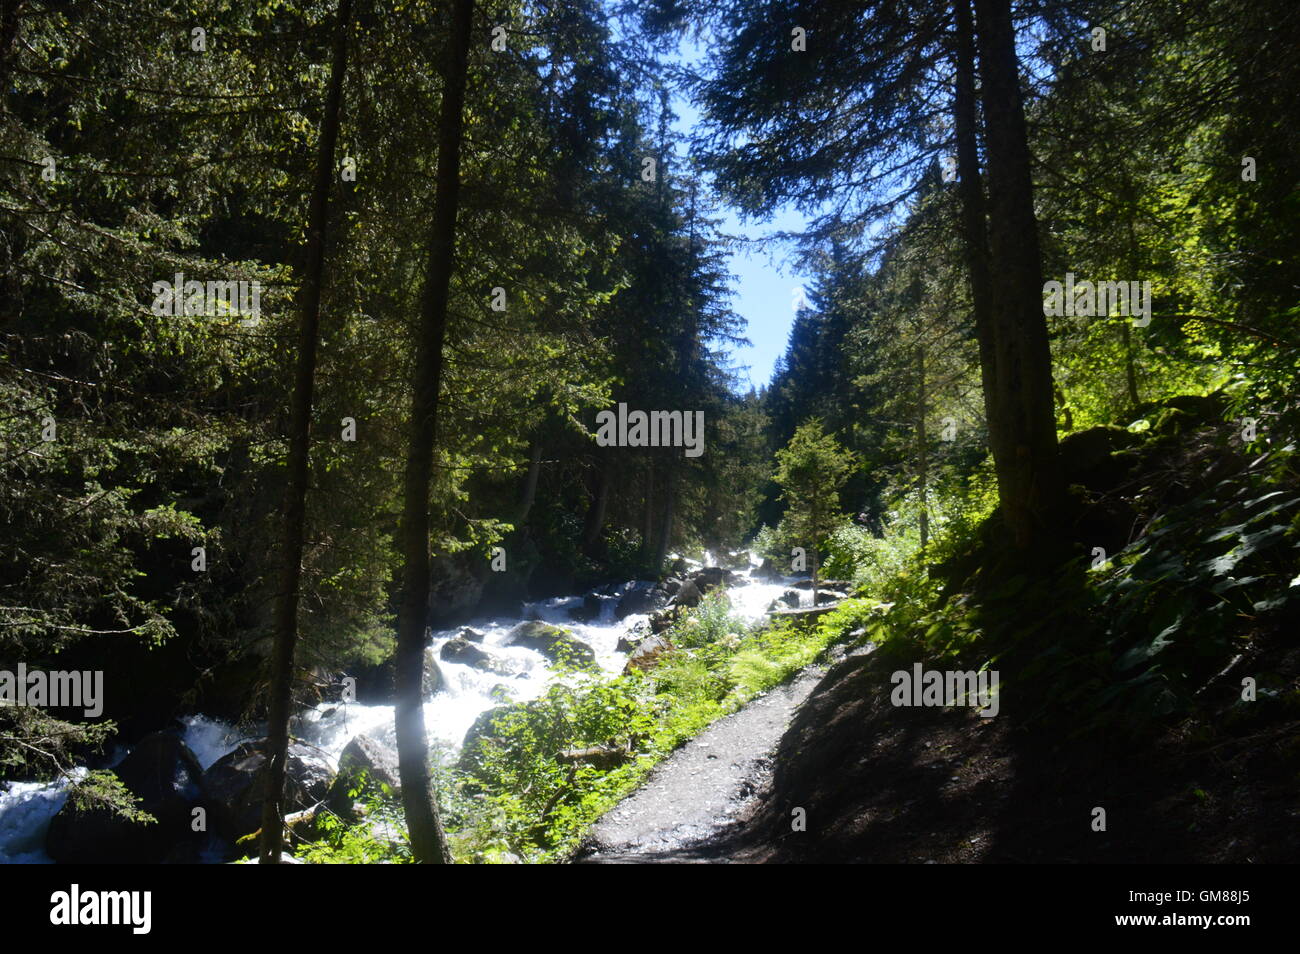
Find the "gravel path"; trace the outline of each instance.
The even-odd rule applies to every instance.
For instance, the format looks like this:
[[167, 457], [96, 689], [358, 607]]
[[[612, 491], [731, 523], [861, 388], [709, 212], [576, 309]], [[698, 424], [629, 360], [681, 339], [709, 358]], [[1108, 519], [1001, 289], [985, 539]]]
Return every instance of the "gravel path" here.
[[771, 757], [797, 706], [810, 694], [826, 671], [823, 667], [809, 667], [788, 682], [768, 691], [739, 711], [719, 720], [656, 767], [639, 789], [604, 815], [595, 825], [574, 860], [580, 863], [710, 862], [726, 860], [722, 837], [770, 777]]

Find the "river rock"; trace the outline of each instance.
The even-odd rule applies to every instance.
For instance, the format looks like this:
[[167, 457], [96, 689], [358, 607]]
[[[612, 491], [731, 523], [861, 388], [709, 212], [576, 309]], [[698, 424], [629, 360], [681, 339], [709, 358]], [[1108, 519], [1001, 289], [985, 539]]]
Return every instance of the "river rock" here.
[[456, 638], [466, 640], [473, 643], [483, 643], [486, 635], [469, 627], [462, 627], [458, 630]]
[[591, 647], [581, 641], [565, 630], [541, 621], [528, 621], [516, 625], [506, 636], [505, 645], [518, 645], [535, 650], [553, 662], [563, 659], [581, 666], [591, 666], [595, 664], [595, 654]]
[[632, 653], [643, 641], [651, 636], [653, 632], [649, 620], [644, 620], [639, 622], [620, 637], [616, 646], [616, 651], [622, 653]]
[[771, 558], [765, 558], [761, 563], [753, 572], [753, 577], [757, 579], [776, 579], [783, 575], [782, 569]]
[[[385, 662], [359, 670], [355, 673], [356, 685], [356, 702], [368, 705], [391, 705], [395, 702], [394, 685], [395, 660], [390, 656]], [[433, 650], [428, 648], [425, 653], [425, 666], [423, 682], [423, 692], [426, 699], [445, 687], [445, 679]]]
[[571, 610], [569, 615], [575, 622], [586, 623], [599, 619], [602, 613], [604, 600], [598, 592], [589, 592], [584, 596], [582, 605]]
[[650, 628], [653, 633], [659, 633], [669, 628], [677, 621], [681, 614], [681, 607], [675, 604], [651, 615], [649, 622]]
[[693, 579], [685, 582], [674, 597], [672, 607], [693, 607], [698, 606], [703, 597], [703, 594]]
[[664, 636], [655, 635], [647, 638], [638, 646], [629, 658], [624, 669], [625, 674], [635, 671], [645, 672], [654, 668], [659, 664], [661, 657], [675, 650], [674, 645]]
[[497, 706], [480, 713], [464, 736], [457, 764], [458, 771], [474, 777], [480, 777], [482, 769], [480, 762], [483, 743], [488, 740], [499, 739], [504, 725], [503, 717], [512, 713], [525, 714], [536, 706], [536, 702], [508, 704]]
[[[244, 743], [211, 766], [203, 776], [203, 789], [209, 806], [213, 830], [231, 842], [260, 828], [266, 781], [266, 739]], [[284, 815], [310, 808], [327, 797], [334, 774], [327, 760], [316, 749], [292, 741], [289, 747], [282, 810]]]
[[457, 637], [444, 644], [439, 651], [439, 657], [444, 661], [463, 664], [482, 670], [491, 670], [493, 660], [491, 655], [474, 644], [464, 639]]
[[387, 786], [394, 795], [400, 795], [400, 775], [396, 750], [386, 743], [370, 735], [359, 734], [350, 741], [339, 756], [339, 771], [330, 786], [327, 801], [328, 806], [337, 813], [346, 817], [355, 817], [350, 790], [355, 787], [359, 776], [364, 772], [371, 783]]
[[668, 594], [658, 587], [652, 588], [638, 588], [627, 591], [619, 602], [616, 612], [617, 618], [621, 620], [628, 615], [650, 613], [666, 604], [668, 600]]
[[386, 785], [396, 793], [401, 788], [398, 755], [394, 747], [372, 735], [360, 734], [353, 738], [343, 750], [339, 758], [339, 777], [353, 778], [362, 771], [366, 772], [373, 781]]
[[54, 818], [46, 835], [46, 849], [51, 858], [60, 863], [160, 863], [177, 849], [195, 849], [202, 836], [192, 832], [192, 810], [201, 804], [203, 771], [196, 757], [175, 732], [162, 731], [150, 734], [141, 740], [113, 771], [139, 801], [136, 807], [156, 818], [157, 824], [136, 824], [102, 809], [77, 810], [68, 802]]
[[690, 579], [702, 594], [715, 587], [729, 585], [732, 579], [731, 571], [725, 568], [715, 566], [702, 568], [692, 573]]

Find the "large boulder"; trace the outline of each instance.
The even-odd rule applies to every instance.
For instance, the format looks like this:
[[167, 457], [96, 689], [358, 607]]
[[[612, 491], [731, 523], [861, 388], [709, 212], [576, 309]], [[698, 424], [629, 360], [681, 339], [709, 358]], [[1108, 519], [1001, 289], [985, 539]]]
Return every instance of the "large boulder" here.
[[493, 659], [490, 654], [467, 640], [457, 637], [444, 644], [439, 651], [440, 660], [466, 665], [483, 670], [488, 670], [492, 668]]
[[697, 607], [703, 598], [703, 594], [693, 579], [685, 582], [675, 596], [672, 603], [672, 607]]
[[1069, 434], [1060, 441], [1059, 450], [1062, 472], [1067, 484], [1077, 484], [1097, 493], [1107, 493], [1120, 485], [1132, 466], [1132, 461], [1114, 455], [1138, 442], [1139, 438], [1120, 427], [1099, 426]]
[[353, 780], [364, 771], [372, 781], [389, 786], [396, 794], [401, 788], [397, 751], [385, 742], [371, 735], [359, 734], [348, 742], [339, 757], [338, 780]]
[[752, 574], [757, 579], [774, 579], [778, 578], [784, 574], [783, 570], [775, 561], [770, 558], [765, 558]]
[[[394, 682], [395, 664], [393, 656], [383, 662], [356, 672], [356, 702], [369, 705], [392, 705], [395, 701]], [[423, 693], [426, 699], [445, 687], [445, 679], [433, 650], [429, 649], [425, 651], [423, 686]]]
[[652, 635], [653, 631], [649, 620], [644, 620], [639, 622], [620, 637], [616, 646], [616, 651], [622, 653], [631, 653], [643, 642]]
[[584, 597], [582, 605], [571, 610], [569, 615], [575, 622], [586, 623], [599, 619], [602, 613], [604, 600], [598, 592], [589, 592]]
[[[211, 766], [203, 776], [203, 786], [214, 830], [230, 842], [260, 829], [267, 774], [266, 739], [244, 743]], [[312, 807], [327, 797], [334, 774], [329, 763], [317, 749], [295, 742], [289, 745], [282, 810], [285, 815]]]
[[713, 566], [714, 567], [704, 567], [694, 572], [690, 578], [701, 593], [705, 593], [714, 587], [727, 585], [731, 583], [732, 577], [731, 571], [725, 568]]
[[576, 638], [567, 631], [544, 622], [534, 620], [518, 624], [506, 636], [505, 645], [517, 645], [537, 651], [552, 662], [565, 661], [578, 666], [591, 666], [595, 664], [595, 654], [591, 647]]
[[481, 761], [483, 743], [490, 740], [499, 740], [502, 736], [505, 723], [504, 717], [513, 714], [525, 715], [536, 707], [536, 702], [507, 704], [494, 707], [483, 712], [477, 717], [465, 735], [457, 763], [458, 771], [478, 778], [482, 771]]
[[648, 588], [637, 587], [625, 593], [619, 602], [616, 612], [617, 618], [621, 620], [629, 615], [649, 613], [664, 606], [668, 600], [668, 594], [660, 587]]
[[154, 817], [157, 823], [134, 823], [103, 809], [78, 809], [68, 802], [53, 819], [46, 836], [46, 851], [54, 861], [68, 863], [158, 863], [170, 857], [184, 861], [186, 851], [196, 852], [203, 835], [193, 831], [193, 810], [201, 805], [203, 772], [199, 762], [176, 732], [155, 732], [142, 739], [113, 771], [139, 801], [136, 807]]
[[661, 657], [675, 650], [674, 645], [664, 636], [655, 635], [649, 637], [640, 643], [629, 658], [625, 666], [624, 673], [627, 674], [636, 671], [646, 672], [654, 668], [659, 664]]
[[401, 787], [397, 752], [386, 743], [370, 735], [360, 734], [351, 739], [339, 756], [339, 771], [329, 788], [327, 803], [332, 810], [346, 817], [354, 817], [353, 804], [350, 793], [363, 773], [371, 783], [387, 786], [394, 795], [399, 795]]
[[672, 605], [651, 615], [649, 625], [652, 632], [657, 634], [671, 627], [681, 616], [681, 607]]

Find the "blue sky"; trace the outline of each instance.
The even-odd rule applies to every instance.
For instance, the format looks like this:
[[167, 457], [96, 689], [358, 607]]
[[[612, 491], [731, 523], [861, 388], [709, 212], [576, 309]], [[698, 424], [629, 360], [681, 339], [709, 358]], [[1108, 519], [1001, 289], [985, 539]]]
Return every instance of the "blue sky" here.
[[[748, 390], [749, 384], [760, 387], [769, 382], [775, 362], [784, 352], [795, 311], [793, 306], [795, 286], [808, 287], [809, 278], [794, 271], [791, 250], [773, 244], [765, 249], [745, 249], [732, 253], [729, 270], [735, 275], [733, 309], [748, 323], [744, 334], [753, 344], [734, 351], [732, 364], [737, 367], [740, 391]], [[721, 229], [728, 234], [756, 238], [780, 231], [799, 231], [805, 227], [806, 218], [792, 209], [782, 209], [769, 221], [743, 224], [731, 208], [723, 207]], [[680, 133], [689, 136], [700, 115], [690, 102], [674, 91], [672, 106], [677, 115], [675, 126]], [[695, 63], [702, 51], [685, 41], [679, 48], [682, 63]]]

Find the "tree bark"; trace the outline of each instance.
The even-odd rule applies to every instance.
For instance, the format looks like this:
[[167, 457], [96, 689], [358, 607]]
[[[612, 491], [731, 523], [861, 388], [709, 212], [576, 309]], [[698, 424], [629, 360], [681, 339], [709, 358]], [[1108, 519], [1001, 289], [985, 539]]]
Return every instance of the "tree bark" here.
[[530, 448], [530, 454], [529, 465], [524, 485], [516, 512], [514, 523], [516, 531], [521, 530], [528, 517], [535, 500], [543, 448], [540, 439], [533, 441]]
[[[1126, 384], [1131, 410], [1136, 410], [1140, 403], [1131, 330], [1131, 318], [1122, 324], [1122, 342], [1124, 351]], [[1127, 262], [1129, 271], [1128, 280], [1136, 280], [1138, 275], [1138, 252], [1136, 235], [1134, 227], [1134, 211], [1137, 207], [1136, 189], [1131, 189], [1129, 200], [1126, 204], [1128, 211], [1126, 216], [1127, 234]]]
[[974, 320], [979, 351], [982, 388], [991, 449], [996, 460], [1004, 451], [999, 445], [1002, 431], [994, 432], [994, 421], [1000, 425], [1002, 417], [997, 408], [996, 351], [993, 344], [992, 284], [987, 234], [986, 207], [978, 155], [975, 83], [975, 57], [973, 27], [969, 0], [953, 0], [956, 28], [954, 57], [955, 63], [954, 125], [955, 130], [962, 231]]
[[990, 261], [998, 263], [998, 281], [992, 283], [997, 416], [989, 425], [1005, 432], [1006, 440], [994, 442], [1001, 509], [1016, 549], [1024, 553], [1061, 543], [1053, 537], [1064, 492], [1057, 445], [1052, 392], [1051, 357], [1042, 305], [1041, 261], [1033, 202], [1031, 169], [1009, 0], [975, 0], [988, 164]]
[[460, 150], [462, 144], [473, 0], [452, 0], [451, 29], [439, 121], [435, 205], [417, 341], [408, 453], [404, 484], [404, 508], [399, 537], [403, 560], [403, 579], [395, 660], [395, 727], [404, 810], [413, 853], [417, 863], [449, 863], [451, 859], [428, 770], [428, 749], [423, 712], [423, 684], [425, 637], [430, 588], [429, 518], [428, 503], [437, 426], [450, 281], [453, 269], [460, 184]]
[[600, 538], [605, 521], [612, 480], [612, 464], [608, 460], [596, 464], [596, 488], [589, 506], [584, 525], [582, 544], [584, 551], [590, 553], [595, 547]]
[[816, 537], [820, 535], [814, 534], [815, 538], [811, 547], [811, 554], [812, 564], [811, 577], [812, 607], [816, 608], [818, 604], [820, 564], [819, 541]]
[[927, 548], [928, 534], [927, 484], [928, 472], [926, 418], [926, 385], [925, 352], [923, 346], [918, 346], [917, 351], [918, 395], [917, 422], [917, 443], [920, 508], [920, 551], [923, 559]]
[[277, 595], [274, 613], [274, 643], [268, 718], [268, 763], [259, 852], [260, 863], [279, 864], [283, 845], [282, 804], [292, 710], [292, 687], [304, 541], [309, 473], [310, 430], [319, 337], [320, 311], [330, 194], [333, 182], [335, 149], [339, 130], [342, 89], [347, 63], [347, 44], [353, 0], [339, 0], [330, 78], [322, 120], [315, 180], [311, 197], [303, 279], [300, 291], [297, 362], [291, 403], [290, 440], [283, 520], [281, 561], [277, 576]]
[[657, 573], [661, 571], [664, 565], [668, 550], [671, 545], [675, 519], [675, 503], [678, 466], [676, 460], [670, 461], [664, 489], [664, 502], [662, 523], [655, 550], [655, 556], [653, 569]]
[[654, 458], [647, 455], [646, 464], [643, 500], [642, 552], [644, 561], [648, 564], [654, 555]]

